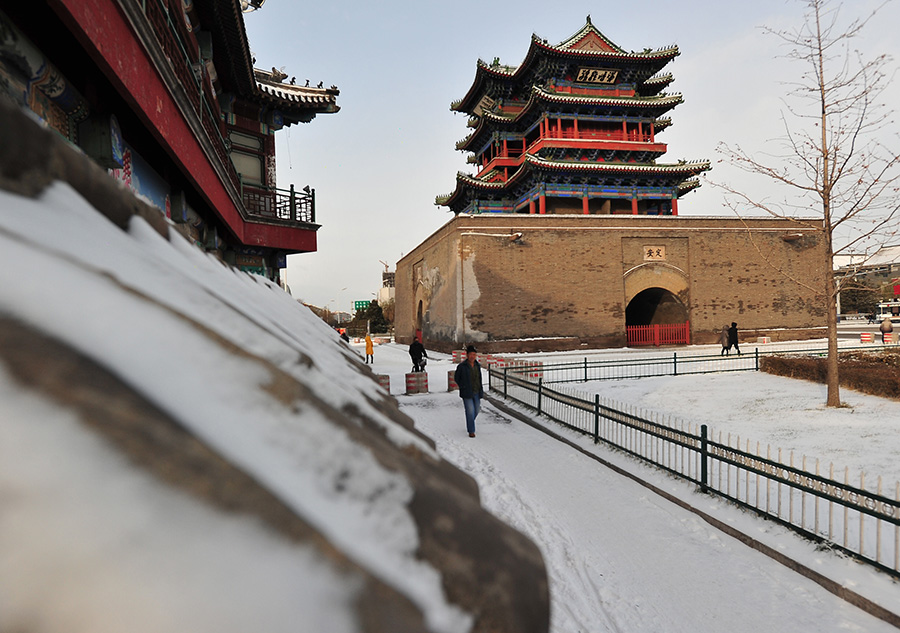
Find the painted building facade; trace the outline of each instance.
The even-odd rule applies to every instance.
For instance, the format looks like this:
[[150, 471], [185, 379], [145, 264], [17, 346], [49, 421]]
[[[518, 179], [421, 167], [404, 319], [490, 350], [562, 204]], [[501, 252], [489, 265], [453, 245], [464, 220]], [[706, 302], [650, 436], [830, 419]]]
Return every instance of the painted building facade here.
[[338, 88], [299, 86], [280, 71], [254, 69], [244, 27], [240, 0], [49, 0], [45, 2], [5, 3], [0, 12], [0, 98], [9, 98], [28, 109], [140, 196], [182, 227], [197, 244], [238, 267], [276, 280], [288, 254], [316, 251], [317, 221], [312, 187], [276, 187], [274, 133], [286, 126], [311, 120], [318, 114], [337, 112]]

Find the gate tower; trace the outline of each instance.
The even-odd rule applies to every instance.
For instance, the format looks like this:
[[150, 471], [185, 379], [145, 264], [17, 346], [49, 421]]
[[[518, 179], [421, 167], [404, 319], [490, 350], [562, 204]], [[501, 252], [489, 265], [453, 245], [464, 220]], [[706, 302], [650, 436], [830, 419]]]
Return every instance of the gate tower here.
[[534, 34], [526, 57], [519, 66], [502, 65], [497, 57], [490, 64], [478, 59], [474, 83], [464, 97], [451, 105], [451, 111], [467, 113], [472, 133], [457, 143], [457, 149], [469, 153], [468, 162], [476, 166], [476, 174], [458, 173], [454, 192], [437, 198], [435, 204], [448, 207], [456, 214], [500, 213], [678, 215], [678, 198], [700, 185], [695, 176], [711, 168], [708, 161], [681, 161], [670, 165], [656, 162], [668, 149], [656, 136], [672, 124], [665, 115], [683, 100], [680, 94], [664, 92], [674, 78], [659, 72], [680, 53], [677, 46], [628, 53], [601, 33], [587, 16], [586, 24], [570, 38], [554, 46]]

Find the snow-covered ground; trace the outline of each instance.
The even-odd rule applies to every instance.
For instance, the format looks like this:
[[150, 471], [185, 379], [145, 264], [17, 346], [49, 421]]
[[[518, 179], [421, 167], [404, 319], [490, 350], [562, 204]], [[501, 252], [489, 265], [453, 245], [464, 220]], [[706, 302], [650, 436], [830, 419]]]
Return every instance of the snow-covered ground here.
[[[428, 368], [431, 393], [405, 396], [404, 374], [409, 366], [407, 352], [396, 344], [376, 347], [374, 371], [390, 375], [392, 391], [419, 427], [436, 440], [440, 454], [477, 478], [485, 507], [532, 538], [541, 547], [550, 571], [554, 633], [601, 632], [676, 632], [842, 631], [877, 632], [895, 630], [776, 562], [716, 530], [697, 517], [486, 403], [478, 420], [477, 438], [468, 438], [458, 394], [447, 392], [447, 372], [455, 366], [447, 356], [433, 352]], [[763, 441], [780, 440], [784, 448], [868, 467], [863, 452], [889, 473], [895, 472], [900, 439], [889, 429], [900, 420], [900, 403], [843, 390], [842, 398], [851, 409], [826, 410], [821, 386], [752, 372], [733, 374], [628, 380], [594, 384], [606, 397], [697, 421], [715, 422], [717, 428]], [[695, 494], [693, 488], [593, 444], [549, 421], [546, 426], [684, 499], [896, 612], [900, 611], [900, 583], [836, 555], [824, 553], [789, 532], [730, 506]], [[851, 439], [872, 434], [878, 438], [850, 443]]]

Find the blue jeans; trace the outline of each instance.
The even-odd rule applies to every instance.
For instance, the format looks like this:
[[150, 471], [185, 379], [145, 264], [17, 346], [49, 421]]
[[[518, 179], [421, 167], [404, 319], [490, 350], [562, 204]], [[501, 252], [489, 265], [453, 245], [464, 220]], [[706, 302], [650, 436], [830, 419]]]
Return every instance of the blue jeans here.
[[480, 410], [480, 396], [477, 395], [472, 398], [462, 398], [465, 412], [467, 431], [469, 433], [475, 433], [475, 420]]

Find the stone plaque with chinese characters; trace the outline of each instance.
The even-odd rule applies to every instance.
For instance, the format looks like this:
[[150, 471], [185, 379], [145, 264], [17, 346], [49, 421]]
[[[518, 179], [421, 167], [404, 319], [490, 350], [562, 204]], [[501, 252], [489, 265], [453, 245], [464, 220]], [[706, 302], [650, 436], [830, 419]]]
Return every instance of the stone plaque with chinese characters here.
[[576, 81], [581, 83], [614, 84], [617, 79], [619, 70], [580, 67], [578, 70]]
[[666, 261], [666, 250], [665, 246], [643, 246], [643, 261]]

